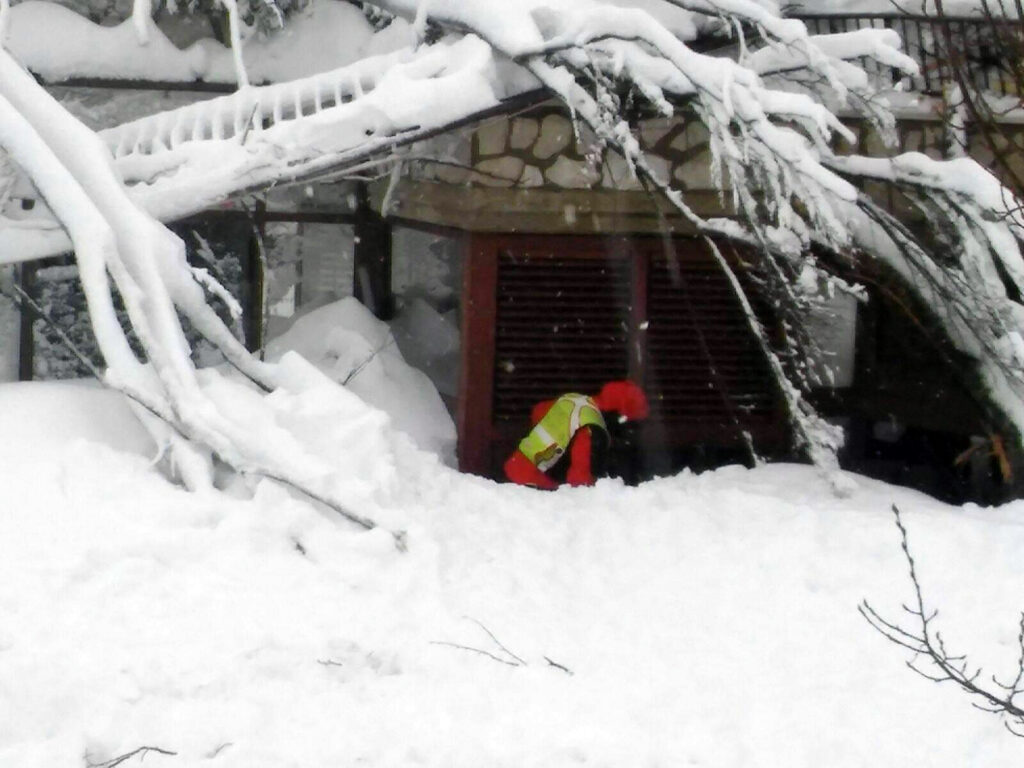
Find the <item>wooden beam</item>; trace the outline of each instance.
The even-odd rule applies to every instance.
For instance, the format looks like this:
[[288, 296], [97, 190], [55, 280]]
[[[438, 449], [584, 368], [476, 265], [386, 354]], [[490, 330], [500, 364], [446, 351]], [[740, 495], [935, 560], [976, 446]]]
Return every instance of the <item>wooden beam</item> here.
[[[19, 343], [19, 381], [32, 381], [34, 377], [34, 338], [33, 327], [36, 316], [35, 311], [21, 303], [20, 310]], [[35, 263], [26, 263], [17, 266], [17, 279], [22, 290], [29, 296], [35, 298], [35, 275], [37, 267]]]
[[485, 236], [473, 235], [467, 239], [463, 278], [460, 382], [457, 411], [459, 467], [461, 471], [488, 476], [493, 471], [492, 442], [493, 437], [491, 428], [493, 403], [497, 270], [497, 251], [493, 241]]

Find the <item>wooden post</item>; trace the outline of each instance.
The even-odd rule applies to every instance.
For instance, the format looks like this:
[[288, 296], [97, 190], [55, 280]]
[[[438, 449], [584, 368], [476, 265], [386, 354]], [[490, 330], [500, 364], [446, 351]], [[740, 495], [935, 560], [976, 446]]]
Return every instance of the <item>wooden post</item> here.
[[391, 289], [391, 252], [392, 248], [391, 227], [370, 205], [366, 183], [359, 183], [356, 190], [357, 206], [354, 235], [353, 294], [377, 317], [384, 320], [390, 319], [394, 313], [394, 301]]
[[257, 199], [254, 213], [250, 214], [251, 231], [247, 251], [247, 262], [243, 284], [245, 288], [244, 330], [246, 345], [251, 352], [259, 351], [261, 359], [266, 341], [267, 306], [266, 293], [267, 265], [265, 252], [266, 202]]
[[[33, 325], [36, 318], [34, 311], [21, 302], [20, 311], [19, 348], [19, 381], [31, 381], [33, 377], [33, 364], [34, 342]], [[32, 263], [23, 263], [17, 267], [17, 279], [22, 290], [29, 296], [34, 298], [35, 292], [35, 276], [36, 266]]]
[[459, 469], [465, 472], [487, 475], [492, 471], [493, 405], [497, 270], [497, 253], [494, 245], [479, 235], [467, 237], [468, 245], [465, 260], [462, 297], [462, 334], [460, 377], [457, 416]]

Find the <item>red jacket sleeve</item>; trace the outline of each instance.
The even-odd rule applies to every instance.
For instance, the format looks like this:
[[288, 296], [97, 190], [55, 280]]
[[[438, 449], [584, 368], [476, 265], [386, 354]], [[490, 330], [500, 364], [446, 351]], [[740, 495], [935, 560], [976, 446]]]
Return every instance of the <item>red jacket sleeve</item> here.
[[542, 420], [543, 418], [554, 404], [556, 400], [552, 399], [537, 403], [533, 408], [531, 412], [531, 426], [534, 426]]

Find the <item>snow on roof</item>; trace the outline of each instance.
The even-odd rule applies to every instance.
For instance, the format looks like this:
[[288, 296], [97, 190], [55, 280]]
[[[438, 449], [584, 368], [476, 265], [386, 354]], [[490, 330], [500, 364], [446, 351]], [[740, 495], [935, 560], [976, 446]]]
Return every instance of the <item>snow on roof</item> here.
[[[202, 39], [185, 48], [178, 48], [151, 19], [146, 22], [148, 42], [142, 43], [133, 18], [113, 26], [102, 26], [63, 6], [44, 0], [28, 0], [9, 8], [7, 47], [24, 66], [50, 82], [79, 78], [133, 79], [150, 81], [232, 83], [237, 81], [230, 48], [213, 39]], [[411, 25], [401, 18], [376, 33], [360, 10], [345, 2], [312, 2], [303, 10], [294, 14], [285, 29], [268, 37], [252, 32], [244, 44], [244, 57], [250, 80], [255, 83], [285, 81], [344, 66], [365, 57], [396, 50], [414, 41]], [[919, 3], [904, 0], [899, 7], [891, 0], [810, 0], [789, 10], [791, 14], [826, 13], [894, 12], [900, 7], [909, 14], [930, 10]], [[612, 5], [643, 8], [683, 40], [695, 38], [701, 18], [661, 0], [603, 0]], [[952, 0], [944, 5], [948, 14], [977, 12], [978, 0]]]
[[[51, 82], [81, 77], [187, 82], [197, 80], [228, 83], [236, 82], [231, 50], [215, 40], [201, 40], [185, 49], [178, 49], [152, 21], [148, 21], [149, 43], [141, 45], [132, 19], [111, 27], [98, 25], [62, 6], [42, 0], [29, 0], [11, 8], [7, 44], [14, 57], [33, 72]], [[350, 4], [337, 2], [316, 2], [293, 16], [287, 28], [271, 37], [252, 36], [243, 46], [246, 67], [252, 83], [285, 81], [344, 66], [364, 57], [396, 50], [412, 41], [409, 26], [400, 19], [376, 34], [361, 12]]]
[[[102, 26], [63, 6], [44, 0], [27, 0], [11, 8], [7, 44], [14, 57], [34, 73], [51, 82], [85, 77], [180, 82], [234, 83], [236, 79], [230, 48], [212, 39], [202, 39], [180, 50], [152, 20], [147, 21], [148, 43], [141, 43], [132, 18], [114, 26]], [[285, 29], [271, 36], [253, 35], [243, 45], [247, 73], [252, 82], [282, 82], [341, 67], [368, 56], [394, 51], [414, 41], [411, 26], [401, 18], [377, 33], [356, 6], [341, 2], [311, 2], [307, 8], [293, 15]], [[642, 7], [682, 38], [692, 38], [698, 33], [691, 13], [655, 0], [608, 0], [615, 5]]]

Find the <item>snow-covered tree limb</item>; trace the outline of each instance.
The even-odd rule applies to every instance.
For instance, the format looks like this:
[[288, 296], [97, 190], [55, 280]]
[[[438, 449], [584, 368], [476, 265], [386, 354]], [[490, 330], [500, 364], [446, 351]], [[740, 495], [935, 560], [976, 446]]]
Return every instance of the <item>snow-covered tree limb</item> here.
[[[245, 424], [225, 414], [204, 389], [193, 366], [176, 310], [180, 310], [244, 372], [267, 389], [279, 385], [277, 370], [249, 355], [206, 303], [185, 259], [184, 246], [172, 233], [149, 216], [128, 197], [113, 168], [109, 154], [98, 138], [61, 108], [4, 51], [0, 50], [0, 146], [25, 169], [72, 239], [99, 345], [108, 367], [102, 378], [108, 385], [126, 394], [159, 444], [168, 446], [180, 477], [194, 490], [211, 486], [211, 456], [215, 456], [240, 473], [274, 480], [325, 504], [363, 528], [374, 528], [375, 522], [352, 511], [331, 487], [329, 466], [283, 439], [260, 440]], [[146, 366], [136, 359], [114, 314], [108, 272], [122, 297], [133, 327], [149, 359]], [[292, 373], [292, 386], [304, 386], [303, 377]]]
[[915, 208], [928, 226], [914, 229], [899, 221], [864, 194], [855, 205], [864, 219], [853, 213], [848, 215], [858, 248], [901, 276], [901, 282], [930, 314], [956, 349], [976, 362], [970, 383], [990, 412], [995, 429], [1015, 431], [1019, 443], [1024, 423], [1024, 269], [1019, 246], [1024, 237], [1024, 221], [1019, 200], [986, 170], [967, 157], [941, 162], [919, 154], [909, 153], [890, 160], [859, 158], [830, 158], [827, 164], [850, 177], [883, 181], [894, 186]]

